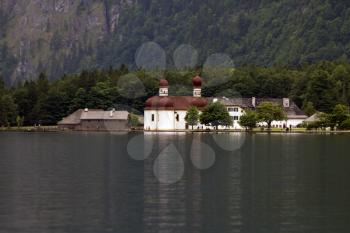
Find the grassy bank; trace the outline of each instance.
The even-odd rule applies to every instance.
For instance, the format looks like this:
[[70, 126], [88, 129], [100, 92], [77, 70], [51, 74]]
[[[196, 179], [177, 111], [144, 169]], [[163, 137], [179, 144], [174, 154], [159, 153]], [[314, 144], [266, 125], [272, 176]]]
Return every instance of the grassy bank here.
[[25, 126], [23, 127], [0, 127], [0, 132], [53, 132], [58, 131], [58, 127], [56, 126]]

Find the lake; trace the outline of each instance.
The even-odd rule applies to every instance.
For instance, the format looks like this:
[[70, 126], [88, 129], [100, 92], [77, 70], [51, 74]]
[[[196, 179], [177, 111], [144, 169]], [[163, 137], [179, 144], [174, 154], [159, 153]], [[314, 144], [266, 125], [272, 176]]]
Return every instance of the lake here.
[[160, 232], [169, 233], [224, 233], [228, 232], [253, 233], [315, 232], [350, 233], [350, 134], [260, 134], [230, 133], [224, 134], [144, 133], [0, 133], [0, 233], [105, 233], [109, 232], [126, 233]]

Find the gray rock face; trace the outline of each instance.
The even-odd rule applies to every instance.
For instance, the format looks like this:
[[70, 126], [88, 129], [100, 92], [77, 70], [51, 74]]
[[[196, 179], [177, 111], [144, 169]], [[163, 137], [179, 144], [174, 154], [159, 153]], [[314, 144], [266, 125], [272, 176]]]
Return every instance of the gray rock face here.
[[0, 59], [0, 69], [8, 83], [13, 83], [19, 80], [36, 78], [39, 72], [44, 71], [53, 76], [58, 76], [65, 72], [74, 72], [74, 67], [90, 67], [94, 64], [93, 51], [100, 42], [110, 33], [118, 29], [119, 17], [124, 5], [129, 4], [127, 1], [90, 0], [0, 0], [0, 51], [6, 51]]

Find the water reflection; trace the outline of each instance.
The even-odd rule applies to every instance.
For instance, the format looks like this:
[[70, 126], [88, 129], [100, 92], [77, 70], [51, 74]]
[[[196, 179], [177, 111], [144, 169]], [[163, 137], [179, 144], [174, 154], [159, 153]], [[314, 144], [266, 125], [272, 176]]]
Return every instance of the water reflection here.
[[[148, 157], [143, 161], [135, 160], [128, 155], [128, 143], [140, 134], [113, 135], [99, 133], [93, 134], [0, 134], [0, 232], [46, 232], [70, 232], [74, 233], [111, 232], [135, 233], [144, 232], [202, 232], [206, 233], [219, 232], [239, 232], [243, 233], [260, 232], [350, 232], [350, 191], [348, 165], [350, 161], [348, 141], [350, 136], [340, 135], [246, 134], [244, 142], [239, 150], [230, 151], [218, 145], [211, 134], [152, 134], [152, 149], [147, 148]], [[153, 170], [160, 153], [170, 145], [176, 149], [183, 162], [183, 174], [180, 179], [173, 183], [160, 183]], [[207, 169], [197, 169], [191, 155], [195, 155], [199, 165], [204, 163], [206, 150], [199, 146], [194, 146], [203, 143], [207, 144], [215, 153], [215, 163]]]

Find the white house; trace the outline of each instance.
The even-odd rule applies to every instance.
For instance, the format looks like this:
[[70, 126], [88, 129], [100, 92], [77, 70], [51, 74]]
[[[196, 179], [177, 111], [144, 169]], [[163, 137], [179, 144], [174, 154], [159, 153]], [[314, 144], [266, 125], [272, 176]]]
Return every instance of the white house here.
[[[169, 96], [168, 91], [169, 86], [167, 80], [161, 78], [159, 85], [159, 96], [154, 96], [148, 99], [145, 104], [144, 115], [144, 129], [147, 130], [171, 131], [176, 130], [184, 130], [189, 128], [185, 120], [185, 118], [188, 109], [192, 106], [198, 107], [199, 111], [205, 107], [208, 103], [207, 98], [201, 98], [201, 87], [202, 81], [201, 77], [197, 76], [192, 79], [194, 89], [193, 90], [193, 96]], [[201, 127], [200, 123], [199, 125], [195, 127]]]
[[[291, 127], [294, 128], [304, 122], [307, 118], [304, 112], [292, 101], [288, 98], [284, 98], [280, 99], [276, 98], [254, 98], [256, 97], [248, 98], [231, 98], [221, 97], [219, 98], [211, 98], [211, 102], [214, 102], [218, 101], [224, 104], [227, 108], [229, 113], [232, 118], [233, 122], [232, 129], [243, 129], [239, 124], [240, 117], [245, 114], [245, 110], [248, 109], [255, 110], [257, 106], [263, 102], [271, 102], [280, 105], [283, 109], [287, 119], [282, 121], [272, 121], [272, 127], [277, 128], [287, 128]], [[260, 123], [259, 126], [266, 126], [266, 123]]]

